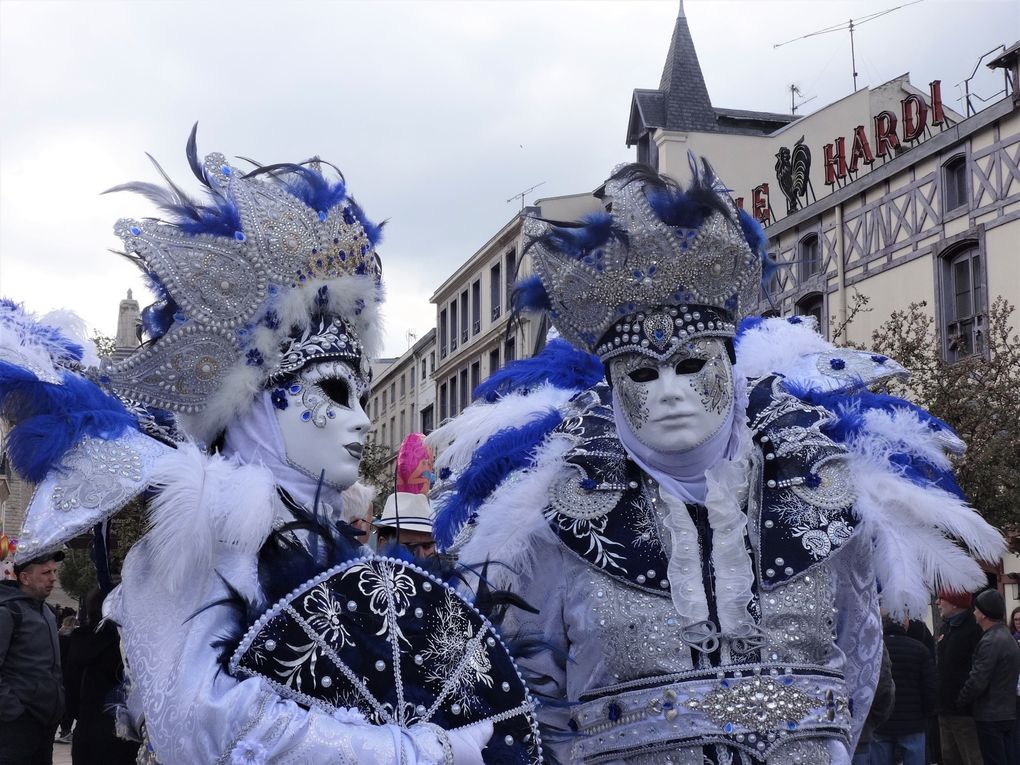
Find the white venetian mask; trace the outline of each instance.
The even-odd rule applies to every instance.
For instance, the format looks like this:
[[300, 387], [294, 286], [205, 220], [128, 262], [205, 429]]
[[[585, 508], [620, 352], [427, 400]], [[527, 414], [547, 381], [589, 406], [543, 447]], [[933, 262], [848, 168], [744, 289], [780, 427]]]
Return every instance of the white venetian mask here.
[[701, 445], [718, 432], [727, 420], [734, 405], [734, 386], [732, 365], [723, 341], [715, 338], [700, 338], [686, 343], [665, 361], [660, 362], [637, 352], [619, 356], [610, 361], [610, 376], [614, 390], [614, 406], [619, 407], [634, 434], [641, 443], [657, 452], [668, 453], [684, 452]]
[[324, 472], [323, 481], [340, 491], [357, 481], [359, 466], [370, 421], [364, 409], [369, 384], [363, 375], [343, 361], [327, 361], [305, 367], [287, 385], [272, 393], [276, 416], [282, 433], [287, 462], [316, 480]]

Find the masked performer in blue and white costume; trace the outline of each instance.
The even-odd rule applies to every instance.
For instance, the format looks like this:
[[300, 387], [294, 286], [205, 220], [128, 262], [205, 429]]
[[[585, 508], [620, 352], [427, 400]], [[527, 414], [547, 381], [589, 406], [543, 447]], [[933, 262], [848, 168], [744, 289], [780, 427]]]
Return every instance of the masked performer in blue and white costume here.
[[1002, 538], [960, 498], [946, 454], [963, 446], [945, 425], [908, 403], [868, 390], [905, 370], [885, 357], [834, 347], [798, 318], [741, 321], [757, 304], [765, 259], [763, 231], [721, 189], [706, 162], [687, 190], [639, 165], [623, 169], [604, 186], [607, 211], [568, 225], [532, 219], [525, 224], [536, 274], [518, 285], [517, 308], [543, 309], [559, 334], [538, 357], [511, 365], [481, 385], [478, 402], [432, 436], [439, 445], [436, 538], [464, 562], [497, 561], [489, 576], [540, 607], [539, 615], [513, 615], [503, 629], [555, 647], [520, 660], [532, 690], [542, 701], [543, 745], [560, 763], [848, 764], [876, 687], [883, 647], [878, 597], [892, 614], [922, 614], [935, 584], [968, 591], [985, 581], [981, 569], [958, 543], [990, 562], [1003, 552]]
[[530, 697], [491, 624], [440, 577], [409, 561], [368, 556], [349, 527], [331, 525], [343, 489], [354, 483], [367, 432], [368, 359], [378, 350], [381, 267], [375, 249], [380, 233], [350, 196], [342, 179], [323, 174], [321, 162], [263, 167], [245, 175], [216, 153], [198, 161], [192, 133], [187, 156], [206, 189], [199, 203], [175, 185], [128, 184], [157, 202], [167, 220], [121, 220], [115, 227], [127, 254], [141, 266], [159, 299], [142, 315], [149, 340], [135, 354], [98, 370], [85, 368], [81, 346], [8, 301], [0, 304], [0, 411], [12, 428], [9, 445], [14, 467], [39, 485], [28, 511], [21, 554], [33, 558], [94, 527], [101, 546], [106, 521], [132, 498], [146, 492], [151, 530], [126, 556], [122, 584], [107, 598], [107, 616], [120, 626], [130, 686], [123, 722], [143, 739], [145, 761], [165, 765], [295, 763], [474, 765], [487, 761], [536, 764], [542, 757]]

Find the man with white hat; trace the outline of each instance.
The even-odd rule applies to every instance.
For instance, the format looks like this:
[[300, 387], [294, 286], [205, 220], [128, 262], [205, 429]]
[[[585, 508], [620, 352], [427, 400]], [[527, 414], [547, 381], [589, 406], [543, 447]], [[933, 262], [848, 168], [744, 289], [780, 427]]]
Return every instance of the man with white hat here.
[[399, 491], [392, 494], [387, 498], [381, 518], [373, 524], [377, 531], [378, 549], [383, 550], [387, 545], [395, 542], [408, 548], [413, 555], [420, 557], [430, 557], [436, 554], [435, 541], [433, 534], [431, 507], [427, 495]]

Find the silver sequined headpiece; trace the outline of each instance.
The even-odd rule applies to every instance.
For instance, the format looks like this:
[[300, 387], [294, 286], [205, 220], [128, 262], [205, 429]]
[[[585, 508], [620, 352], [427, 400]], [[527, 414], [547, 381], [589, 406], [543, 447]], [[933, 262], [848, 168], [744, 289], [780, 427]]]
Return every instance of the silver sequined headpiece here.
[[[605, 186], [611, 217], [611, 235], [595, 239], [596, 245], [574, 232], [593, 222], [563, 228], [539, 219], [526, 219], [524, 231], [530, 239], [535, 271], [547, 296], [549, 319], [565, 340], [605, 359], [633, 350], [662, 359], [687, 338], [698, 336], [733, 337], [738, 321], [755, 307], [761, 284], [761, 254], [753, 250], [742, 226], [743, 216], [706, 166], [705, 176], [696, 177], [700, 198], [671, 186], [673, 196], [641, 179], [615, 175]], [[706, 198], [714, 204], [695, 225], [669, 225], [658, 212], [671, 205], [687, 212]], [[661, 194], [654, 205], [650, 194]]]
[[222, 154], [209, 154], [199, 168], [188, 146], [193, 168], [209, 189], [212, 202], [199, 207], [174, 186], [166, 193], [148, 184], [134, 184], [118, 188], [144, 192], [173, 214], [173, 221], [123, 219], [114, 226], [128, 254], [136, 260], [156, 286], [164, 325], [156, 329], [154, 340], [129, 357], [102, 370], [101, 382], [126, 399], [191, 417], [189, 430], [200, 439], [217, 433], [246, 408], [258, 391], [317, 361], [343, 359], [367, 374], [369, 356], [375, 353], [379, 338], [378, 305], [382, 298], [381, 267], [373, 245], [379, 234], [346, 192], [343, 181], [329, 181], [319, 171], [319, 165], [266, 168], [246, 175], [229, 164]]

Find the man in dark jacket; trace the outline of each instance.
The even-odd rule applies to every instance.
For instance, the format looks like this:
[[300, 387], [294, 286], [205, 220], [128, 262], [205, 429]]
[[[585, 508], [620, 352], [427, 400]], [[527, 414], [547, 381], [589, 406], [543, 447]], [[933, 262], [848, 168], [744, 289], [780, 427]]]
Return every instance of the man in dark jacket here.
[[996, 590], [985, 590], [974, 598], [974, 619], [984, 633], [975, 650], [971, 669], [958, 698], [958, 707], [971, 707], [985, 765], [1015, 765], [1018, 754], [1014, 751], [1012, 727], [1016, 714], [1016, 690], [1020, 667], [1020, 648], [1004, 624], [1005, 604], [1002, 595]]
[[63, 712], [64, 698], [56, 617], [44, 603], [56, 582], [56, 564], [64, 558], [63, 553], [55, 552], [15, 566], [16, 581], [0, 581], [0, 743], [0, 765], [47, 765], [51, 764], [54, 734]]
[[974, 651], [983, 633], [977, 625], [971, 612], [972, 596], [968, 593], [944, 591], [939, 593], [938, 606], [943, 622], [938, 638], [937, 651], [939, 690], [939, 726], [943, 765], [983, 765], [975, 724], [968, 710], [959, 708], [957, 704], [959, 693], [970, 672]]
[[925, 765], [926, 739], [925, 732], [928, 720], [936, 714], [935, 700], [937, 684], [935, 666], [931, 653], [922, 643], [908, 636], [903, 625], [883, 614], [883, 629], [886, 647], [891, 658], [892, 674], [896, 689], [894, 706], [888, 718], [876, 728], [871, 745], [870, 765], [894, 765], [897, 746], [903, 753], [903, 765]]

